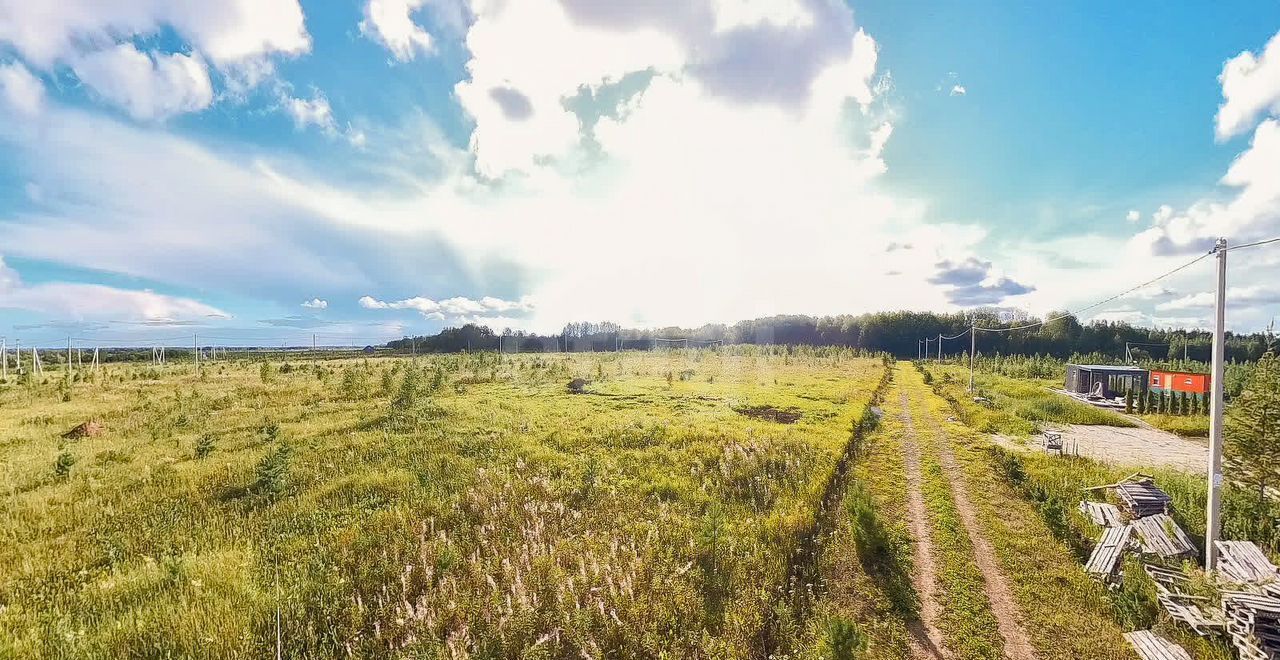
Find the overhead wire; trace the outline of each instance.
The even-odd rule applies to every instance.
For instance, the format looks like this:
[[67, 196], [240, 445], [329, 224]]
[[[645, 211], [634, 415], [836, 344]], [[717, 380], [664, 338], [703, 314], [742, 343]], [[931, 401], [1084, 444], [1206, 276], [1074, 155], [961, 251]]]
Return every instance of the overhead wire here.
[[1207, 252], [1194, 259], [1142, 283], [1125, 290], [1112, 296], [1089, 305], [1042, 320], [1004, 328], [988, 328], [974, 327], [977, 331], [996, 333], [1008, 332], [1040, 326], [1068, 317], [1077, 316], [1081, 313], [1109, 303], [1175, 274], [1201, 261], [1215, 252]]

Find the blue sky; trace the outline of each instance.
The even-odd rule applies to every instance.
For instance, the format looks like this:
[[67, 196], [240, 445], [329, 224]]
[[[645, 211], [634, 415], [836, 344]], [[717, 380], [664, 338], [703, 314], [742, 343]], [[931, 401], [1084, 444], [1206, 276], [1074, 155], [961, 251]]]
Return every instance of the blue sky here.
[[[594, 319], [644, 326], [722, 322], [773, 313], [851, 313], [898, 308], [952, 310], [982, 305], [1044, 311], [1085, 305], [1193, 258], [1216, 235], [1240, 242], [1280, 234], [1280, 5], [1242, 2], [1121, 5], [711, 0], [619, 4], [595, 1], [400, 0], [187, 2], [70, 0], [54, 5], [0, 0], [0, 332], [25, 343], [177, 340], [195, 334], [214, 344], [259, 341], [365, 343], [469, 321], [547, 331], [571, 320]], [[1204, 326], [1210, 270], [1204, 264], [1085, 316], [1169, 327]], [[1260, 249], [1233, 257], [1231, 327], [1263, 327], [1280, 311], [1279, 250]]]

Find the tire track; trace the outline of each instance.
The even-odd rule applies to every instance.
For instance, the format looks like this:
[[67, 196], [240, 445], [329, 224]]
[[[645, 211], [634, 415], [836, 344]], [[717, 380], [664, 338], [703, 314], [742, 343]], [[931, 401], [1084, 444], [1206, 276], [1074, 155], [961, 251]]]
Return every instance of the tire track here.
[[997, 622], [997, 628], [1004, 641], [1004, 655], [1012, 660], [1035, 660], [1037, 656], [1028, 635], [1018, 619], [1018, 607], [1008, 582], [998, 565], [994, 549], [984, 536], [963, 480], [963, 471], [956, 458], [949, 438], [933, 414], [926, 414], [934, 434], [934, 445], [939, 457], [939, 461], [948, 480], [954, 504], [972, 547], [975, 563], [984, 577], [985, 592]]
[[920, 452], [910, 408], [908, 395], [904, 389], [900, 393], [901, 417], [906, 432], [902, 439], [908, 494], [909, 529], [914, 542], [912, 582], [920, 602], [919, 618], [908, 624], [909, 644], [913, 659], [951, 659], [954, 655], [946, 650], [941, 632], [937, 625], [941, 611], [937, 598], [937, 569], [934, 562], [932, 541], [926, 507], [920, 486], [923, 481]]

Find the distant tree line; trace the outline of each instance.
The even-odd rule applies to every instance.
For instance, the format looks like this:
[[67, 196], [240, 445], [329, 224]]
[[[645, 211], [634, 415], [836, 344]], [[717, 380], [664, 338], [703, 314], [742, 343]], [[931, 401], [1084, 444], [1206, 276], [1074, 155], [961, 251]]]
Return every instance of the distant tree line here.
[[[845, 346], [887, 352], [899, 357], [916, 357], [921, 339], [930, 338], [930, 354], [936, 354], [937, 336], [961, 334], [971, 323], [981, 328], [998, 329], [1024, 325], [1040, 320], [1025, 314], [991, 309], [949, 314], [904, 311], [832, 316], [783, 315], [740, 321], [732, 325], [710, 324], [694, 328], [669, 327], [648, 329], [624, 328], [615, 323], [569, 323], [559, 334], [541, 335], [508, 329], [498, 332], [477, 323], [445, 329], [434, 335], [402, 338], [387, 345], [400, 351], [451, 352], [470, 350], [504, 350], [509, 352], [645, 350], [654, 347], [654, 339], [688, 339], [692, 342], [720, 341], [726, 344], [767, 344]], [[1208, 331], [1142, 328], [1123, 322], [1094, 321], [1084, 325], [1071, 315], [1019, 331], [978, 333], [977, 344], [979, 355], [1044, 355], [1063, 359], [1083, 354], [1119, 359], [1125, 356], [1126, 342], [1165, 346], [1132, 347], [1135, 358], [1146, 360], [1181, 360], [1185, 352], [1189, 361], [1208, 361], [1212, 336]], [[1229, 361], [1257, 361], [1267, 349], [1264, 332], [1245, 334], [1227, 333], [1226, 353]], [[943, 352], [952, 355], [968, 351], [968, 337], [944, 343]]]

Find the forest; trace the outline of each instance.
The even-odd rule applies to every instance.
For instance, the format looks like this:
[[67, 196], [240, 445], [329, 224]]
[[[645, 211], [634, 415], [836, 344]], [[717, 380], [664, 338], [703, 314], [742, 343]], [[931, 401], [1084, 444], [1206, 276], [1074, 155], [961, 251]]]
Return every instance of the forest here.
[[[1081, 323], [1075, 316], [1051, 311], [1045, 323], [1023, 328], [1042, 319], [1005, 310], [980, 309], [950, 314], [902, 311], [830, 316], [782, 315], [740, 321], [733, 324], [709, 324], [694, 328], [669, 327], [645, 329], [625, 328], [615, 323], [570, 323], [557, 335], [540, 335], [507, 329], [500, 331], [474, 324], [444, 329], [435, 335], [413, 337], [389, 342], [388, 347], [401, 351], [452, 352], [467, 350], [499, 350], [519, 352], [642, 350], [655, 347], [654, 339], [687, 339], [693, 342], [719, 342], [730, 344], [841, 346], [889, 353], [898, 357], [917, 357], [921, 338], [930, 338], [929, 351], [936, 354], [938, 337], [959, 334], [971, 325], [994, 330], [1018, 327], [1023, 329], [978, 334], [977, 352], [986, 355], [1045, 355], [1064, 359], [1079, 354], [1119, 360], [1125, 356], [1127, 343], [1136, 358], [1153, 361], [1183, 359], [1208, 362], [1212, 334], [1203, 330], [1145, 328], [1122, 322], [1096, 321]], [[1266, 350], [1266, 333], [1239, 334], [1227, 332], [1226, 356], [1228, 361], [1256, 361]], [[944, 353], [956, 354], [968, 351], [968, 339], [943, 344]]]

